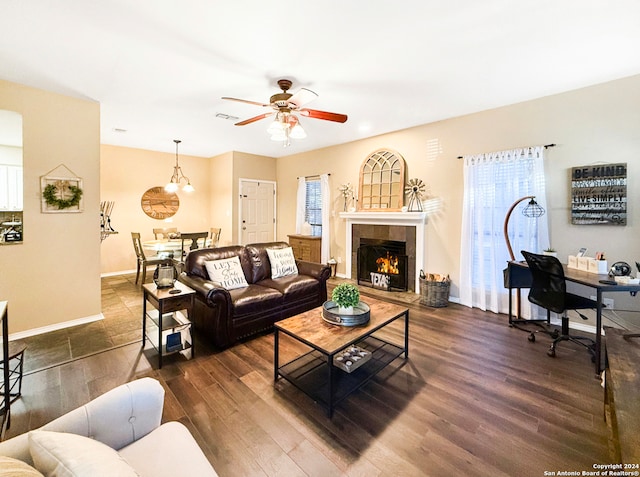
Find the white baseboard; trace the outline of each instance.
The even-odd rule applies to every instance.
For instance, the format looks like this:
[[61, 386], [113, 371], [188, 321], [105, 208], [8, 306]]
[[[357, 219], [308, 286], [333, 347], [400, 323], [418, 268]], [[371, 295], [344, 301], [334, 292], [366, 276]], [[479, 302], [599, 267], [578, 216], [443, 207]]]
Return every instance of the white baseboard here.
[[112, 272], [103, 273], [101, 274], [101, 278], [113, 276], [128, 274], [136, 273], [136, 270], [134, 269], [130, 270], [128, 270]]
[[100, 312], [99, 314], [68, 321], [33, 329], [28, 330], [21, 332], [11, 333], [9, 336], [9, 341], [30, 337], [75, 326], [102, 320], [104, 319], [104, 315]]

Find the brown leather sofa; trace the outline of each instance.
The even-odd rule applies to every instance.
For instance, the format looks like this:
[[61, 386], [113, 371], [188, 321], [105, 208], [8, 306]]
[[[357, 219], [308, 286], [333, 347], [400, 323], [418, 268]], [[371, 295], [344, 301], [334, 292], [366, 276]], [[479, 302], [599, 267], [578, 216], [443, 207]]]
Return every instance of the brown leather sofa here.
[[[287, 242], [273, 242], [246, 245], [194, 250], [187, 256], [184, 269], [179, 278], [181, 282], [196, 290], [196, 295], [191, 320], [199, 334], [207, 339], [218, 348], [226, 348], [243, 338], [272, 328], [273, 324], [277, 321], [322, 305], [327, 299], [326, 281], [331, 275], [330, 266], [296, 260], [298, 274], [271, 279], [271, 267], [266, 249], [290, 247]], [[217, 286], [209, 280], [205, 262], [233, 257], [238, 255], [248, 286], [229, 290]]]

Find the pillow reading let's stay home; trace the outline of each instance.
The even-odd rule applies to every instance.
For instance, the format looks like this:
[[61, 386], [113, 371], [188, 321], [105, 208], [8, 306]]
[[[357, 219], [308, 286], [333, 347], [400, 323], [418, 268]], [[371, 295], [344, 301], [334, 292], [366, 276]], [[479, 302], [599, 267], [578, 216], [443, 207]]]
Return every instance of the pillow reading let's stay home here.
[[205, 266], [210, 279], [213, 282], [217, 285], [229, 290], [239, 288], [247, 287], [248, 285], [238, 257], [236, 256], [230, 258], [211, 261], [205, 261]]
[[266, 249], [271, 266], [272, 279], [274, 279], [289, 275], [297, 275], [298, 271], [295, 258], [291, 247], [276, 249]]

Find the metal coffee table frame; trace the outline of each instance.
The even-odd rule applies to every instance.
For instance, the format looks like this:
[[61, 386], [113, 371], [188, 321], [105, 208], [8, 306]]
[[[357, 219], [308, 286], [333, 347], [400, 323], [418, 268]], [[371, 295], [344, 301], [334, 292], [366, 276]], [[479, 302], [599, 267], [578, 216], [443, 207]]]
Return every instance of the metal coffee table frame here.
[[[381, 370], [400, 356], [404, 355], [404, 360], [408, 359], [409, 310], [404, 307], [372, 299], [366, 299], [371, 308], [371, 321], [365, 325], [354, 327], [342, 327], [326, 323], [322, 318], [322, 307], [295, 316], [275, 323], [274, 340], [274, 386], [280, 377], [284, 378], [327, 409], [328, 416], [332, 417], [335, 406], [353, 392], [369, 381]], [[334, 357], [343, 350], [353, 344], [372, 353], [371, 359], [352, 373], [345, 372], [333, 364]], [[280, 332], [308, 346], [312, 350], [282, 365], [279, 364], [279, 354]], [[399, 345], [373, 334], [404, 317], [404, 344]]]

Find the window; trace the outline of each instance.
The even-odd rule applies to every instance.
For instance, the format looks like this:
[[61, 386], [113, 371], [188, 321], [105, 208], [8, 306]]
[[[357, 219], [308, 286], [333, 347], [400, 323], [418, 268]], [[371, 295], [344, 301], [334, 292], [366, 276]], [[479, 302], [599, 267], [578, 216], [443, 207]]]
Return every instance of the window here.
[[321, 184], [319, 179], [315, 180], [310, 180], [306, 181], [305, 219], [311, 226], [313, 236], [322, 236], [322, 203]]
[[[465, 183], [461, 245], [461, 282], [460, 289], [461, 303], [498, 313], [508, 311], [508, 294], [504, 288], [502, 272], [510, 258], [504, 238], [503, 227], [507, 211], [516, 200], [526, 196], [536, 196], [538, 203], [545, 209], [545, 185], [542, 147], [523, 150], [504, 151], [465, 158]], [[511, 214], [508, 232], [516, 260], [522, 260], [521, 250], [539, 252], [550, 245], [548, 239], [547, 216], [535, 219], [523, 216], [522, 209], [527, 205], [526, 201]]]

